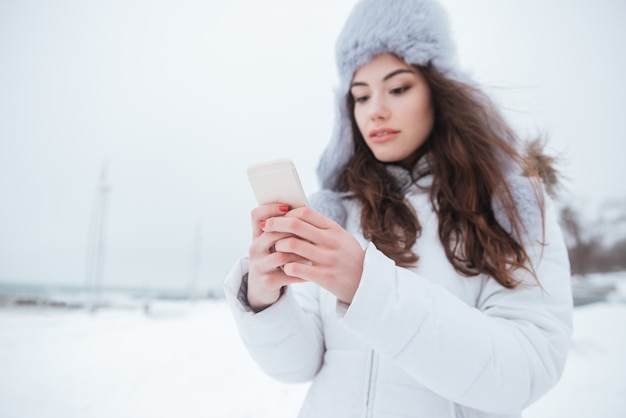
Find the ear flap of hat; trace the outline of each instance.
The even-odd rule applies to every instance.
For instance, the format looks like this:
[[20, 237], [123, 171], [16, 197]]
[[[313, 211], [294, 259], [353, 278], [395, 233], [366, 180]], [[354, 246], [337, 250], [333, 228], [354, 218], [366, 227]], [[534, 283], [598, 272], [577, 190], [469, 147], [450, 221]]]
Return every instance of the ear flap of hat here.
[[317, 173], [322, 189], [339, 190], [338, 179], [343, 169], [354, 153], [354, 145], [352, 139], [352, 129], [350, 119], [346, 93], [336, 89], [335, 96], [335, 120], [331, 139], [323, 153], [317, 168]]
[[492, 207], [496, 220], [502, 228], [514, 237], [520, 243], [527, 239], [536, 242], [541, 242], [543, 229], [542, 220], [542, 210], [541, 206], [537, 204], [540, 199], [546, 199], [549, 197], [539, 195], [544, 193], [543, 188], [538, 179], [534, 178], [526, 177], [520, 174], [509, 173], [506, 177], [506, 181], [510, 188], [513, 201], [510, 203], [518, 212], [523, 230], [518, 232], [523, 235], [519, 237], [513, 229], [511, 222], [507, 214], [505, 204], [497, 198], [493, 198], [492, 203]]

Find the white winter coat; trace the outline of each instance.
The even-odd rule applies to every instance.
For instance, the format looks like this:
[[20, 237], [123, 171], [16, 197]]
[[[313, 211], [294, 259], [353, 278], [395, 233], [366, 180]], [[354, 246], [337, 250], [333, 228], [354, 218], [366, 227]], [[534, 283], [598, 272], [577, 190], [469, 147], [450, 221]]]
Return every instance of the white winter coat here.
[[352, 303], [348, 306], [338, 302], [335, 296], [311, 283], [291, 285], [274, 305], [255, 315], [237, 298], [242, 278], [248, 271], [247, 259], [242, 259], [231, 271], [225, 282], [226, 296], [245, 344], [256, 361], [269, 375], [286, 382], [312, 381], [299, 417], [333, 418], [368, 417], [518, 417], [524, 408], [547, 392], [558, 380], [564, 367], [572, 330], [572, 304], [568, 256], [551, 202], [546, 198], [545, 245], [527, 244], [527, 249], [541, 286], [526, 272], [518, 272], [523, 284], [513, 290], [506, 289], [488, 276], [462, 277], [448, 262], [437, 234], [438, 223], [426, 193], [414, 186], [407, 196], [416, 209], [423, 231], [414, 248], [420, 259], [415, 269], [400, 268], [362, 237], [359, 226], [360, 213], [356, 203], [349, 200], [343, 201], [348, 215], [346, 227], [361, 243], [366, 252], [362, 278]]

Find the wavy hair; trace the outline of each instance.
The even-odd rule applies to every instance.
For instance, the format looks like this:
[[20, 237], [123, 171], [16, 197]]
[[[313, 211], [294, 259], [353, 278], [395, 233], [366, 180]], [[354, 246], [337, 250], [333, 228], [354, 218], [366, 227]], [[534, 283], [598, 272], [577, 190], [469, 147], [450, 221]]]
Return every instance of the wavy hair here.
[[[413, 155], [415, 168], [419, 159], [428, 153], [428, 171], [416, 175], [432, 174], [433, 182], [429, 192], [430, 201], [438, 216], [438, 233], [448, 259], [458, 273], [467, 276], [484, 274], [493, 278], [506, 288], [515, 288], [520, 282], [514, 278], [514, 270], [524, 269], [536, 276], [528, 261], [529, 257], [521, 241], [525, 228], [515, 204], [510, 186], [505, 179], [504, 164], [517, 164], [527, 176], [536, 176], [536, 169], [516, 150], [517, 137], [488, 97], [476, 87], [447, 78], [428, 66], [414, 67], [424, 75], [430, 89], [435, 118], [434, 127], [428, 139]], [[355, 152], [340, 176], [340, 188], [351, 193], [362, 205], [361, 226], [365, 237], [370, 240], [399, 266], [414, 267], [420, 258], [412, 249], [422, 230], [418, 217], [385, 167], [387, 163], [379, 162], [368, 148], [356, 124], [353, 97], [348, 95], [346, 104], [351, 118]], [[510, 222], [511, 231], [507, 232], [496, 220], [492, 206], [493, 199], [498, 199]], [[543, 210], [540, 190], [536, 190], [538, 203]]]

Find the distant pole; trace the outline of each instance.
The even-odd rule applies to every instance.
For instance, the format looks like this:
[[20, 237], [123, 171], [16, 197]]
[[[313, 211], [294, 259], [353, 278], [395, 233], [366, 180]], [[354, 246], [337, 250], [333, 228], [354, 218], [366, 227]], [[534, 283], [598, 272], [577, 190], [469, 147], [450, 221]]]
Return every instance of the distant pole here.
[[104, 160], [102, 167], [92, 210], [87, 247], [86, 266], [86, 289], [88, 294], [90, 311], [94, 312], [98, 307], [103, 278], [104, 263], [105, 257], [105, 231], [107, 217], [108, 197], [110, 190], [107, 180], [108, 168], [108, 161]]
[[201, 261], [202, 239], [202, 226], [199, 222], [196, 227], [194, 239], [193, 251], [192, 264], [191, 274], [191, 278], [188, 291], [188, 296], [190, 301], [195, 301], [196, 296], [197, 292], [197, 287], [201, 270]]

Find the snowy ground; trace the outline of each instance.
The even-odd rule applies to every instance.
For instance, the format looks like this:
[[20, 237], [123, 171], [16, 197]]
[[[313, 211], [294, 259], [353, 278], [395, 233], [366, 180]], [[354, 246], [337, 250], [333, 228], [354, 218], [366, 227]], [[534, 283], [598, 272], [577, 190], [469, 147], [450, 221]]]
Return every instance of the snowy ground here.
[[[106, 309], [93, 314], [80, 310], [21, 308], [0, 308], [0, 418], [158, 418], [163, 417], [244, 418], [295, 417], [307, 385], [284, 385], [267, 378], [252, 362], [240, 342], [224, 301], [153, 303], [150, 316], [139, 309]], [[626, 414], [626, 304], [616, 301], [576, 307], [574, 341], [564, 377], [556, 388], [527, 411], [525, 418], [592, 418], [624, 418]]]

